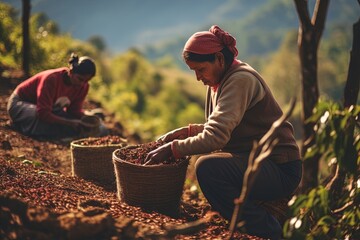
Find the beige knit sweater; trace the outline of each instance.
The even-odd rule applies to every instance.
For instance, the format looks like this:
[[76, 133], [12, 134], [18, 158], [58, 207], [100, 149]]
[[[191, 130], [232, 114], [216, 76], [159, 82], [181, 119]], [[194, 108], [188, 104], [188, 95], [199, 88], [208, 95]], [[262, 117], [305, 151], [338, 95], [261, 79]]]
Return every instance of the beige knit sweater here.
[[[220, 82], [220, 84], [216, 91], [209, 87], [207, 90], [207, 97], [205, 107], [206, 122], [203, 124], [189, 124], [189, 138], [182, 140], [175, 140], [172, 145], [173, 151], [177, 157], [208, 153], [221, 150], [222, 151], [237, 153], [247, 153], [251, 151], [254, 141], [260, 139], [270, 128], [273, 122], [282, 116], [282, 112], [280, 108], [262, 77], [251, 67], [247, 64], [237, 60], [229, 69]], [[277, 163], [283, 163], [293, 160], [300, 159], [299, 149], [294, 138], [293, 127], [289, 122], [286, 122], [280, 127], [277, 135], [279, 142], [269, 158]]]

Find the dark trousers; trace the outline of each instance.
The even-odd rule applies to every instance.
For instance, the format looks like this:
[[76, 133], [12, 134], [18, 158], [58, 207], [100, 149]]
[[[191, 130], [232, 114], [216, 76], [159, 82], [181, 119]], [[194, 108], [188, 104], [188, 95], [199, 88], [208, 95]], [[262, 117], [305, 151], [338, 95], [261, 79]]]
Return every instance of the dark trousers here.
[[[39, 119], [37, 115], [36, 104], [30, 103], [22, 100], [17, 94], [13, 93], [8, 100], [7, 109], [9, 116], [12, 121], [13, 125], [21, 132], [26, 135], [34, 137], [59, 138], [77, 138], [82, 137], [80, 130], [72, 128], [74, 127], [61, 124], [51, 123], [45, 122]], [[52, 109], [53, 114], [65, 118], [71, 119], [74, 118], [57, 106]], [[100, 123], [99, 130], [99, 136], [104, 136], [108, 134], [108, 131], [104, 125]]]
[[[277, 219], [266, 210], [255, 203], [258, 201], [271, 201], [280, 199], [290, 196], [300, 183], [302, 172], [302, 165], [301, 160], [297, 160], [281, 164], [276, 164], [272, 161], [267, 159], [262, 164], [259, 174], [257, 176], [248, 198], [243, 207], [241, 218], [245, 223], [245, 228], [247, 233], [259, 237], [273, 239], [281, 239], [282, 229]], [[244, 174], [247, 168], [248, 154], [243, 154], [239, 155], [229, 153], [221, 152], [202, 156], [197, 161], [195, 165], [198, 182], [203, 193], [214, 210], [219, 212], [225, 219], [231, 220], [234, 208], [234, 199], [239, 197], [242, 187]]]

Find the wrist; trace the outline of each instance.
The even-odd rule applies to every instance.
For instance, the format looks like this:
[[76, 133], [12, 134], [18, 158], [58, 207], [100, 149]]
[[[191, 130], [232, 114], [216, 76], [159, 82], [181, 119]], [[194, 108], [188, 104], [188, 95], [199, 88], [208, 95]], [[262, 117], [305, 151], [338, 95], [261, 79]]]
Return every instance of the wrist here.
[[176, 147], [177, 140], [175, 140], [171, 143], [171, 147], [172, 155], [173, 155], [175, 159], [177, 159], [181, 158], [181, 156], [177, 150]]

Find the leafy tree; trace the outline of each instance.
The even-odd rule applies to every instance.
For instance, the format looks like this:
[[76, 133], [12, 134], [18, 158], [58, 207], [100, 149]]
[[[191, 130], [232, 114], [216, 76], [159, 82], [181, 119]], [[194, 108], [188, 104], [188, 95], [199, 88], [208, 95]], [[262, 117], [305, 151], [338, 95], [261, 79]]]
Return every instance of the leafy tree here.
[[189, 103], [184, 109], [179, 112], [177, 119], [177, 125], [181, 126], [185, 126], [191, 123], [203, 123], [204, 121], [205, 115], [204, 117], [203, 109], [197, 104], [193, 103]]
[[102, 51], [106, 50], [106, 45], [105, 41], [102, 36], [97, 35], [95, 35], [91, 37], [88, 40], [88, 42], [96, 48], [99, 52], [104, 52]]
[[[117, 56], [111, 61], [111, 77], [118, 80], [112, 82], [106, 87], [109, 91], [103, 91], [109, 96], [103, 96], [103, 101], [108, 108], [115, 113], [119, 120], [128, 128], [129, 132], [136, 133], [141, 136], [144, 141], [150, 140], [154, 137], [179, 126], [179, 124], [185, 122], [185, 116], [181, 117], [181, 122], [179, 122], [179, 116], [196, 97], [188, 93], [187, 89], [183, 88], [184, 82], [174, 79], [172, 80], [168, 77], [177, 78], [177, 74], [169, 74], [170, 68], [166, 72], [166, 80], [164, 73], [156, 67], [148, 62], [136, 49], [132, 49], [125, 53]], [[192, 120], [196, 116], [203, 115], [201, 107], [194, 108], [194, 105], [191, 109], [193, 115]]]
[[300, 84], [299, 71], [300, 65], [298, 57], [294, 51], [292, 50], [296, 48], [296, 39], [297, 35], [296, 32], [289, 32], [280, 47], [278, 51], [271, 56], [267, 62], [266, 60], [262, 69], [262, 73], [280, 104], [280, 105], [285, 106], [295, 96], [299, 97], [300, 92], [297, 90], [300, 88]]
[[310, 157], [315, 154], [319, 154], [326, 160], [330, 167], [334, 167], [334, 163], [338, 163], [339, 168], [335, 170], [343, 172], [344, 181], [339, 192], [335, 193], [330, 188], [331, 182], [326, 182], [310, 190], [308, 194], [301, 194], [293, 198], [289, 203], [291, 210], [291, 217], [286, 223], [284, 227], [284, 234], [287, 239], [360, 239], [360, 228], [358, 223], [360, 222], [360, 211], [358, 207], [360, 202], [359, 174], [360, 166], [360, 157], [358, 154], [360, 151], [360, 131], [359, 126], [355, 129], [357, 119], [360, 113], [360, 106], [353, 106], [349, 108], [342, 108], [338, 102], [327, 101], [320, 101], [315, 108], [314, 113], [308, 120], [315, 123], [316, 134], [315, 137], [315, 144], [307, 153], [306, 157]]
[[344, 79], [346, 79], [349, 61], [348, 51], [351, 45], [351, 31], [346, 26], [340, 25], [331, 27], [329, 31], [330, 33], [328, 38], [323, 41], [320, 47], [319, 52], [319, 62], [322, 62], [319, 66], [319, 76], [321, 76], [321, 82], [319, 83], [321, 95], [325, 95], [332, 99], [337, 101], [341, 101], [343, 96], [343, 91], [341, 91], [343, 87]]
[[0, 63], [6, 65], [13, 67], [19, 68], [20, 64], [19, 63], [21, 59], [21, 43], [22, 45], [21, 36], [22, 32], [21, 31], [21, 26], [17, 18], [18, 17], [18, 13], [14, 8], [9, 5], [0, 2]]

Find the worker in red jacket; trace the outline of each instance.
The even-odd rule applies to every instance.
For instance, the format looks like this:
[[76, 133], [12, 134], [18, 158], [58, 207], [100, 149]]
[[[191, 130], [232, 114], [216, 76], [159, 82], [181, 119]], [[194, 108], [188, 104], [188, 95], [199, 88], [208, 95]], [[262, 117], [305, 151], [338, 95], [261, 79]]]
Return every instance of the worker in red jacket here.
[[[96, 66], [94, 62], [91, 58], [84, 56], [79, 58], [76, 54], [72, 54], [69, 60], [69, 67], [65, 67], [43, 71], [31, 77], [18, 85], [10, 97], [7, 108], [11, 123], [14, 127], [24, 134], [35, 137], [63, 138], [70, 137], [77, 137], [87, 125], [81, 120], [84, 115], [83, 104], [89, 89], [89, 82], [94, 76], [96, 72]], [[105, 135], [106, 131], [103, 124], [99, 124], [97, 133]]]

